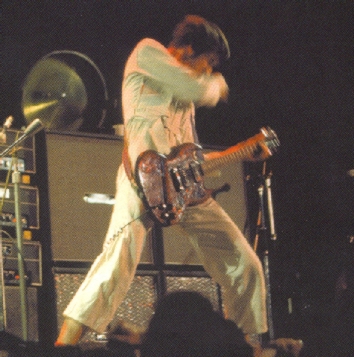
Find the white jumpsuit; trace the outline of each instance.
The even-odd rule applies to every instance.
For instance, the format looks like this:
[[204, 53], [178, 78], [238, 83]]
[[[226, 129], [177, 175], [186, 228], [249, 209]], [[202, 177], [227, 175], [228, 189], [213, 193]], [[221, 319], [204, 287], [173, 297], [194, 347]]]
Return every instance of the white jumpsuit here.
[[[196, 77], [191, 70], [179, 63], [164, 46], [152, 39], [143, 39], [137, 45], [129, 57], [125, 69], [122, 90], [123, 113], [125, 126], [125, 138], [128, 148], [129, 157], [133, 167], [139, 154], [148, 149], [156, 150], [161, 153], [168, 154], [171, 147], [187, 142], [196, 142], [196, 136], [194, 122], [195, 105], [204, 106], [215, 106], [220, 98], [220, 80], [225, 81], [221, 75]], [[267, 331], [265, 285], [261, 263], [243, 235], [235, 224], [214, 199], [209, 199], [203, 204], [193, 207], [188, 207], [180, 223], [182, 229], [193, 245], [206, 271], [215, 281], [221, 285], [225, 293], [224, 300], [228, 318], [234, 320], [244, 333], [263, 333]], [[97, 257], [80, 288], [64, 312], [65, 316], [70, 317], [98, 332], [104, 332], [126, 294], [134, 277], [147, 233], [151, 223], [134, 186], [129, 180], [122, 164], [118, 169], [116, 199], [102, 253]]]

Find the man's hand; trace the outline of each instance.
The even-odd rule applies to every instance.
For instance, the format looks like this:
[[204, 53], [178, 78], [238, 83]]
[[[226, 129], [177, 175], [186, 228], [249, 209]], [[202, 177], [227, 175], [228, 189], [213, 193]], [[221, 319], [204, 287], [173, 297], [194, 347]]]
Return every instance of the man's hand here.
[[257, 147], [255, 151], [250, 155], [249, 160], [250, 161], [255, 161], [255, 162], [259, 161], [263, 161], [269, 158], [273, 154], [271, 150], [269, 148], [264, 142], [261, 142], [257, 144]]

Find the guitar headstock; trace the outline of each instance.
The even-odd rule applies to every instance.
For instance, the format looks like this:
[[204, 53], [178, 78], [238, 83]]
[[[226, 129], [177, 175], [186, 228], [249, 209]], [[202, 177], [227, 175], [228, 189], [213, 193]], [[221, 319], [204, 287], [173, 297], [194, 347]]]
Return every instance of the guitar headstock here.
[[263, 127], [260, 129], [262, 136], [263, 134], [263, 141], [264, 143], [271, 152], [273, 154], [277, 149], [280, 145], [280, 142], [277, 135], [274, 130], [273, 130], [269, 127]]

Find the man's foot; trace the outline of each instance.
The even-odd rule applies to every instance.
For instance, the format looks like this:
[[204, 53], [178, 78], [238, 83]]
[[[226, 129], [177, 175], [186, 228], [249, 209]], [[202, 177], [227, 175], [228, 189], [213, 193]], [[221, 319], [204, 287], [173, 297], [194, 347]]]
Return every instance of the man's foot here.
[[83, 330], [83, 325], [79, 322], [70, 318], [66, 318], [63, 324], [59, 335], [55, 343], [55, 347], [64, 346], [76, 345], [79, 341], [81, 337]]

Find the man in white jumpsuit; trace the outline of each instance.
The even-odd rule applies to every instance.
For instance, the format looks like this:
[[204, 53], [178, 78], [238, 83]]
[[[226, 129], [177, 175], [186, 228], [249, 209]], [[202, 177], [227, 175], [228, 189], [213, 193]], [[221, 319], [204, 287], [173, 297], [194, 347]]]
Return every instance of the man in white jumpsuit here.
[[[129, 167], [134, 167], [138, 155], [149, 148], [167, 155], [173, 146], [189, 142], [197, 142], [194, 117], [196, 106], [214, 106], [221, 100], [227, 100], [228, 88], [223, 76], [213, 71], [220, 61], [229, 57], [229, 49], [226, 39], [218, 27], [197, 16], [187, 16], [176, 28], [168, 49], [153, 39], [144, 39], [137, 44], [126, 63], [122, 89], [122, 96], [128, 166], [121, 165], [118, 170], [116, 200], [102, 253], [97, 257], [82, 285], [64, 312], [65, 320], [56, 344], [57, 346], [77, 343], [84, 325], [100, 333], [104, 332], [126, 294], [134, 277], [147, 233], [152, 224], [133, 181]], [[179, 223], [195, 249], [206, 271], [225, 291], [224, 302], [228, 318], [236, 322], [245, 334], [260, 334], [267, 331], [264, 277], [260, 261], [238, 228], [216, 201], [211, 198], [202, 204], [188, 208]], [[221, 153], [210, 153], [204, 158], [217, 157]], [[264, 159], [270, 154], [264, 152]]]

